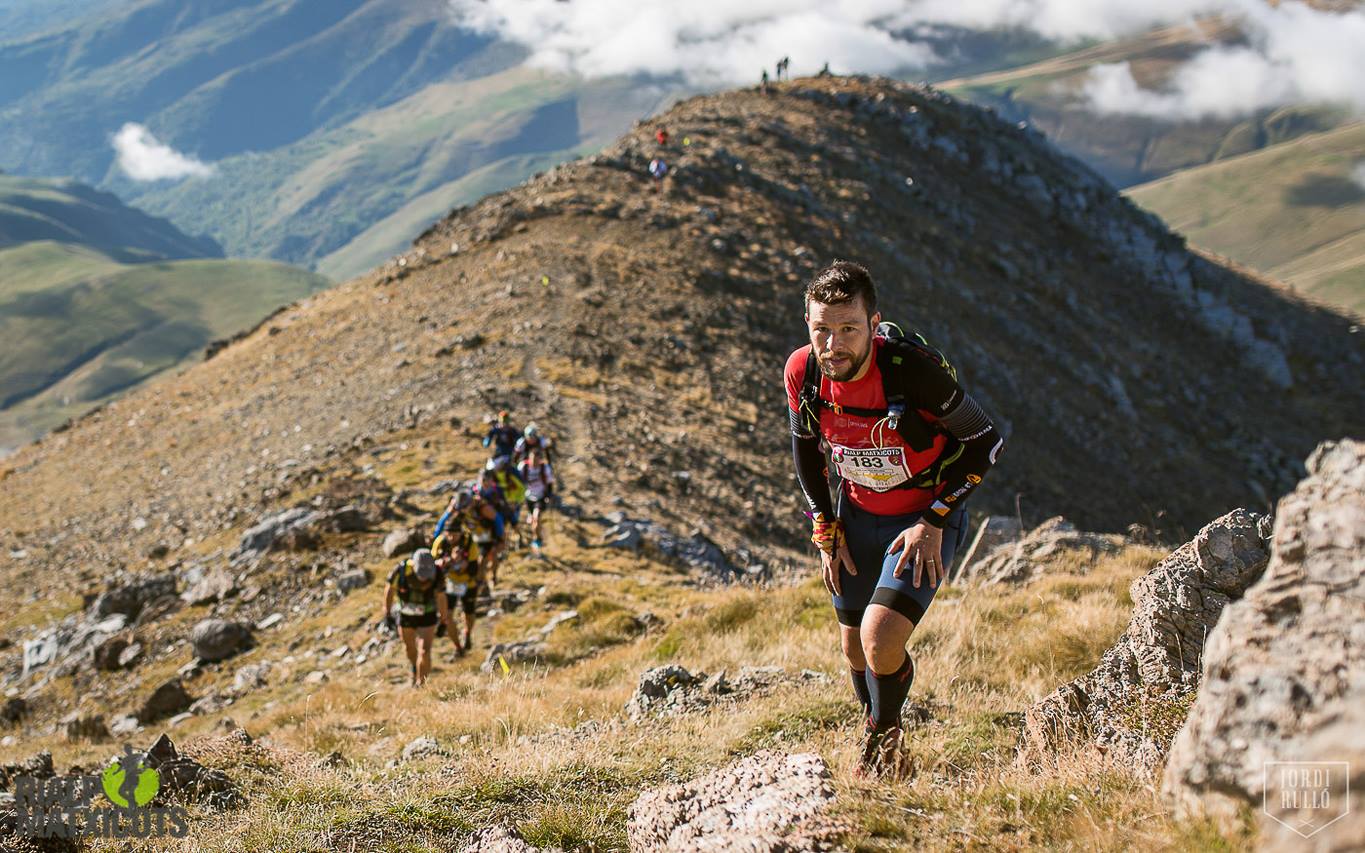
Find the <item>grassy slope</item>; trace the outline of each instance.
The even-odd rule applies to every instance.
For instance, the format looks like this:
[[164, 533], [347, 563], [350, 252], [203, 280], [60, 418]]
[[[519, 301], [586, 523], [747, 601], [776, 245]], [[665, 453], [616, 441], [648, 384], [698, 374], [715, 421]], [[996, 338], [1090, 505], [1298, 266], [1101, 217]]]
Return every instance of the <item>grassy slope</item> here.
[[[406, 665], [396, 646], [355, 665], [353, 659], [379, 606], [382, 584], [375, 582], [320, 615], [292, 616], [243, 656], [210, 667], [191, 686], [196, 696], [227, 689], [240, 665], [271, 660], [269, 683], [217, 714], [194, 717], [170, 731], [175, 741], [244, 785], [251, 801], [246, 810], [216, 815], [194, 808], [188, 839], [97, 843], [94, 850], [459, 850], [472, 831], [494, 822], [510, 822], [533, 843], [577, 849], [625, 850], [627, 809], [643, 788], [694, 776], [762, 748], [822, 754], [835, 773], [836, 816], [849, 827], [843, 845], [856, 850], [1067, 847], [1095, 850], [1195, 850], [1226, 841], [1201, 824], [1176, 824], [1150, 786], [1129, 771], [1086, 754], [1061, 754], [1053, 767], [1030, 769], [1014, 764], [1013, 749], [1020, 712], [1055, 686], [1088, 670], [1122, 630], [1129, 616], [1128, 584], [1162, 554], [1137, 547], [1095, 563], [1061, 555], [1046, 578], [1021, 589], [944, 589], [913, 645], [921, 669], [909, 707], [926, 718], [913, 727], [908, 749], [918, 773], [907, 782], [867, 784], [851, 779], [861, 724], [837, 656], [836, 627], [825, 593], [815, 579], [771, 589], [698, 589], [683, 572], [643, 556], [593, 547], [601, 527], [555, 516], [547, 534], [549, 562], [514, 554], [501, 574], [505, 586], [547, 591], [531, 605], [477, 625], [479, 645], [522, 638], [565, 609], [577, 609], [581, 620], [555, 629], [546, 664], [513, 666], [509, 675], [479, 673], [477, 656], [458, 661], [439, 640], [436, 673], [420, 694], [404, 686]], [[631, 726], [620, 713], [640, 671], [667, 661], [709, 673], [750, 664], [823, 671], [829, 682], [809, 682], [669, 720]], [[395, 489], [422, 487], [446, 470], [472, 469], [480, 457], [472, 428], [454, 433], [435, 425], [400, 433], [368, 456], [375, 475]], [[103, 762], [112, 746], [66, 741], [54, 735], [33, 737], [0, 752], [6, 761], [49, 747], [60, 765]], [[368, 534], [330, 534], [321, 547], [346, 549], [377, 577], [388, 568]], [[451, 757], [388, 764], [418, 736], [434, 736]], [[244, 747], [212, 738], [227, 717], [269, 745]], [[664, 624], [642, 635], [629, 616], [648, 609]], [[190, 653], [184, 648], [154, 666], [168, 678]], [[186, 628], [209, 611], [196, 606], [171, 617]], [[336, 750], [346, 762], [323, 768], [315, 760]], [[440, 498], [415, 498], [434, 517]], [[579, 483], [590, 469], [572, 462], [568, 470]], [[131, 740], [149, 742], [162, 727], [152, 726]], [[308, 684], [305, 675], [326, 671], [325, 684]], [[327, 654], [343, 645], [352, 651], [342, 659]]]
[[1365, 316], [1365, 188], [1353, 180], [1352, 171], [1365, 157], [1365, 124], [1356, 123], [1329, 132], [1311, 135], [1235, 158], [1180, 172], [1130, 190], [1128, 195], [1198, 244], [1279, 279], [1320, 302]]
[[[487, 95], [471, 87], [435, 87], [416, 103], [404, 104], [364, 120], [363, 125], [378, 138], [395, 128], [414, 126], [402, 113], [409, 110], [424, 117], [424, 126], [434, 127], [442, 139], [435, 163], [427, 163], [408, 193], [420, 192], [317, 263], [318, 271], [335, 279], [349, 278], [377, 266], [387, 256], [401, 251], [426, 227], [453, 209], [518, 183], [534, 173], [598, 150], [663, 97], [657, 90], [635, 87], [630, 81], [621, 79], [584, 83], [565, 89], [566, 81], [532, 75], [529, 86], [524, 82], [528, 71], [521, 69], [498, 76], [513, 88]], [[498, 136], [518, 127], [536, 106], [572, 96], [579, 129], [570, 147], [508, 156], [488, 153], [497, 159], [424, 190], [443, 173], [440, 160], [468, 156], [468, 151], [489, 144], [487, 134], [491, 124]], [[479, 119], [471, 125], [464, 114], [471, 110]], [[329, 175], [322, 165], [309, 171], [318, 175]]]
[[0, 398], [12, 403], [0, 411], [0, 447], [21, 444], [193, 355], [207, 343], [248, 328], [273, 309], [331, 284], [328, 280], [307, 271], [271, 262], [196, 259], [123, 265], [87, 248], [51, 242], [37, 242], [0, 251], [0, 337], [9, 342], [0, 352]]
[[154, 189], [139, 197], [138, 203], [191, 229], [213, 230], [232, 254], [263, 255], [314, 265], [335, 278], [359, 274], [403, 247], [433, 220], [454, 206], [517, 183], [534, 172], [607, 143], [658, 102], [661, 92], [622, 80], [584, 82], [519, 68], [475, 80], [438, 82], [388, 107], [373, 111], [341, 127], [322, 131], [274, 152], [236, 156], [217, 163], [220, 178]]
[[[933, 212], [874, 194], [896, 157], [898, 131], [819, 102], [737, 92], [730, 107], [705, 98], [682, 105], [668, 121], [697, 140], [678, 165], [697, 182], [650, 194], [636, 171], [578, 164], [453, 216], [422, 243], [430, 258], [403, 277], [368, 276], [305, 301], [211, 361], [120, 401], [0, 467], [0, 518], [15, 519], [5, 545], [31, 549], [1, 591], [16, 642], [47, 619], [81, 607], [66, 588], [96, 589], [112, 565], [164, 570], [173, 562], [217, 565], [259, 515], [311, 500], [328, 480], [377, 480], [418, 507], [399, 523], [427, 523], [440, 502], [423, 488], [475, 468], [481, 414], [506, 404], [548, 426], [562, 449], [569, 496], [590, 518], [620, 497], [624, 509], [685, 531], [697, 526], [726, 548], [759, 547], [772, 564], [809, 568], [784, 449], [777, 371], [794, 335], [802, 268], [759, 243], [878, 256], [864, 235], [927, 233], [926, 257], [954, 235], [931, 232]], [[562, 608], [577, 607], [584, 623], [555, 632], [552, 665], [491, 678], [446, 660], [427, 693], [401, 690], [403, 663], [394, 650], [351, 668], [330, 655], [344, 643], [354, 656], [378, 607], [378, 586], [314, 608], [305, 599], [343, 565], [388, 568], [378, 551], [389, 523], [365, 533], [325, 535], [316, 552], [275, 554], [242, 581], [262, 590], [216, 607], [224, 617], [259, 619], [267, 606], [290, 615], [256, 650], [188, 681], [195, 696], [224, 688], [241, 662], [275, 661], [270, 687], [171, 732], [181, 742], [232, 718], [276, 745], [256, 752], [203, 750], [247, 785], [254, 802], [246, 813], [196, 818], [195, 844], [224, 849], [456, 849], [471, 826], [505, 816], [538, 840], [621, 848], [625, 808], [641, 786], [697, 773], [761, 746], [818, 750], [833, 762], [855, 844], [916, 847], [1201, 848], [1216, 840], [1172, 823], [1153, 791], [1126, 771], [1070, 755], [1038, 773], [1014, 767], [1008, 754], [1023, 706], [1093, 663], [1127, 618], [1126, 583], [1156, 555], [1132, 551], [1080, 578], [1077, 564], [1021, 591], [944, 592], [914, 644], [925, 665], [914, 696], [929, 718], [913, 734], [921, 774], [906, 785], [860, 786], [847, 779], [857, 725], [838, 661], [832, 615], [817, 585], [712, 591], [644, 556], [592, 549], [603, 528], [559, 519], [549, 537], [551, 564], [512, 560], [502, 582], [548, 589], [538, 602], [480, 628], [478, 643], [523, 637]], [[1064, 271], [1080, 298], [1130, 305], [1123, 334], [1095, 333], [1098, 310], [1074, 317], [1025, 276], [1012, 288], [985, 289], [976, 256], [964, 251], [953, 286], [926, 293], [966, 324], [1017, 292], [1031, 301], [1007, 309], [1014, 326], [979, 326], [964, 334], [990, 348], [1042, 327], [1069, 341], [1150, 339], [1183, 356], [1157, 362], [1145, 399], [1164, 399], [1193, 362], [1230, 390], [1192, 408], [1242, 414], [1233, 392], [1252, 380], [1237, 359], [1210, 360], [1205, 335], [1176, 338], [1168, 311], [1141, 288], [1108, 285], [1117, 270], [1077, 241], [1076, 271]], [[1137, 444], [1142, 434], [1092, 402], [1093, 392], [1058, 382], [1045, 410], [1012, 400], [1013, 451], [976, 502], [1008, 503], [1011, 465], [1032, 488], [1063, 482], [1073, 518], [1128, 475], [1101, 456], [1076, 458], [1077, 444], [1055, 437], [1055, 424], [1085, 420]], [[147, 659], [129, 674], [53, 682], [1, 761], [50, 744], [61, 767], [106, 756], [112, 746], [61, 742], [44, 728], [68, 709], [121, 714], [189, 659], [184, 634], [211, 609], [197, 606], [142, 629]], [[656, 726], [615, 727], [641, 668], [664, 659], [707, 670], [764, 663], [821, 669], [833, 679]], [[1212, 464], [1152, 453], [1122, 491], [1198, 494], [1201, 514], [1229, 493]], [[1051, 248], [1046, 229], [996, 230], [995, 221], [1031, 225], [1003, 189], [973, 204], [985, 243], [1020, 240], [1030, 253]], [[1017, 349], [999, 359], [1040, 365], [1019, 384], [1033, 390], [1084, 358]], [[439, 737], [452, 758], [388, 768], [405, 743], [423, 733]], [[933, 187], [971, 186], [973, 175], [924, 157], [919, 174]], [[854, 199], [864, 217], [836, 238], [822, 232], [835, 199]], [[878, 255], [889, 274], [888, 305], [909, 302], [909, 269]], [[666, 621], [662, 631], [637, 637], [622, 616], [648, 608]], [[608, 159], [655, 150], [645, 125], [608, 153]], [[1298, 391], [1315, 422], [1332, 423], [1319, 383]], [[811, 186], [812, 213], [801, 213], [779, 180]], [[1191, 422], [1185, 405], [1174, 416], [1153, 410], [1141, 429]], [[353, 763], [346, 769], [316, 770], [317, 752], [337, 750]], [[1294, 425], [1273, 408], [1256, 414], [1278, 435]], [[917, 108], [938, 121], [951, 115], [945, 105], [917, 96]], [[574, 738], [555, 728], [595, 720], [605, 729]], [[1291, 322], [1302, 309], [1281, 294], [1266, 294]], [[875, 90], [856, 81], [819, 81], [869, 98]], [[721, 150], [745, 163], [750, 183], [735, 180]], [[733, 256], [712, 252], [721, 232], [743, 247]], [[453, 239], [471, 247], [453, 258], [435, 252]], [[1181, 468], [1200, 472], [1199, 489], [1185, 489]], [[302, 680], [317, 669], [332, 673], [321, 687]], [[488, 227], [506, 235], [479, 243], [471, 235]], [[718, 210], [721, 225], [683, 216]], [[955, 301], [963, 291], [982, 294], [974, 308]], [[172, 549], [159, 561], [146, 554], [159, 541]], [[656, 472], [689, 470], [690, 485]]]
[[120, 260], [168, 259], [223, 256], [221, 250], [211, 239], [187, 236], [169, 222], [128, 206], [115, 196], [71, 180], [0, 175], [0, 249], [34, 241], [53, 240], [85, 246]]

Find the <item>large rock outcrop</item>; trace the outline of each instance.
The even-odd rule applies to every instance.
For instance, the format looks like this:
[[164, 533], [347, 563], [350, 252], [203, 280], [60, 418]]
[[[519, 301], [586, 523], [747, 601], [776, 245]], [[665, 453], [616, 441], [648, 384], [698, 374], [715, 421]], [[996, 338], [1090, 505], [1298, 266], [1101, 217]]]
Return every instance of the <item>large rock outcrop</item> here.
[[1130, 764], [1152, 773], [1161, 762], [1198, 684], [1205, 639], [1228, 603], [1239, 598], [1262, 574], [1269, 560], [1269, 518], [1240, 508], [1214, 521], [1130, 586], [1135, 611], [1125, 632], [1092, 672], [1058, 689], [1026, 712], [1023, 745], [1027, 757], [1046, 757], [1066, 742], [1088, 742]]
[[744, 851], [750, 853], [829, 850], [840, 828], [824, 814], [835, 796], [828, 766], [815, 754], [784, 754], [764, 750], [733, 765], [685, 783], [652, 789], [640, 795], [631, 807], [627, 832], [630, 848], [638, 853], [661, 851]]
[[[1162, 787], [1180, 815], [1205, 815], [1230, 822], [1245, 807], [1268, 812], [1261, 838], [1268, 848], [1305, 850], [1302, 835], [1313, 835], [1316, 850], [1365, 849], [1365, 632], [1365, 442], [1350, 440], [1324, 443], [1308, 458], [1309, 477], [1279, 503], [1270, 564], [1261, 580], [1230, 608], [1209, 637], [1204, 660], [1204, 683], [1172, 748]], [[1348, 762], [1326, 786], [1331, 795], [1321, 808], [1284, 809], [1282, 766], [1266, 762], [1330, 762]], [[1343, 799], [1346, 770], [1356, 773], [1351, 785], [1350, 815], [1326, 824], [1349, 804]]]

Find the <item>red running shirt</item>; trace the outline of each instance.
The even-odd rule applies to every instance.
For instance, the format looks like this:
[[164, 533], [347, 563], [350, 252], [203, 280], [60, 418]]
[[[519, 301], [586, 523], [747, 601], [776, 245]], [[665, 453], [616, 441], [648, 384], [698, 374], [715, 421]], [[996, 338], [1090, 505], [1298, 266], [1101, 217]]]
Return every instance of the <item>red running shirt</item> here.
[[[936, 434], [932, 447], [918, 454], [906, 446], [898, 433], [883, 426], [873, 434], [873, 428], [878, 419], [838, 413], [826, 406], [820, 408], [820, 434], [830, 445], [834, 464], [839, 467], [844, 490], [858, 507], [878, 515], [908, 514], [928, 509], [936, 494], [929, 489], [886, 488], [919, 474], [939, 458], [948, 440], [945, 435]], [[821, 374], [820, 395], [824, 400], [847, 407], [884, 410], [886, 403], [881, 373], [876, 362], [876, 353], [884, 339], [876, 336], [869, 369], [861, 379], [851, 382], [835, 382]], [[934, 412], [945, 412], [963, 395], [955, 380], [937, 365], [924, 358], [923, 363], [906, 366], [917, 371], [913, 383], [917, 398], [909, 401], [927, 420], [935, 421]], [[797, 413], [810, 346], [804, 346], [790, 354], [785, 367], [785, 381], [789, 410]]]

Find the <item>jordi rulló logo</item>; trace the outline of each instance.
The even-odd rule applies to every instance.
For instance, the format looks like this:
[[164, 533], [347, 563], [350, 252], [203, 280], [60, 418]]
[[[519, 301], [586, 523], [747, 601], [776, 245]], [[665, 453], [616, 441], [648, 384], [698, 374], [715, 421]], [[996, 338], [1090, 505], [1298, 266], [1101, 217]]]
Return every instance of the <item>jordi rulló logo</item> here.
[[[72, 775], [42, 779], [29, 776], [15, 777], [15, 802], [17, 814], [16, 834], [39, 838], [89, 836], [124, 838], [184, 837], [188, 832], [188, 813], [183, 806], [147, 807], [160, 789], [160, 775], [146, 763], [146, 756], [125, 745], [123, 755], [113, 759], [100, 775]], [[101, 790], [112, 805], [95, 804], [94, 799]]]
[[1299, 762], [1271, 761], [1263, 765], [1263, 811], [1269, 817], [1304, 838], [1308, 838], [1348, 814], [1350, 809], [1350, 766], [1344, 761]]

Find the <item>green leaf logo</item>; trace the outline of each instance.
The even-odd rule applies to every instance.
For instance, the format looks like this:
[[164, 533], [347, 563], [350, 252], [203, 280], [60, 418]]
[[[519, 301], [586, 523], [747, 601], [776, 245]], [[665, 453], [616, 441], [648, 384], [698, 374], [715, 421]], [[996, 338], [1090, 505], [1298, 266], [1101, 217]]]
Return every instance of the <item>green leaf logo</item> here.
[[125, 746], [124, 755], [111, 761], [102, 773], [101, 781], [104, 792], [111, 802], [122, 808], [142, 807], [154, 798], [160, 787], [159, 773], [144, 763], [144, 755], [133, 751], [131, 747]]

